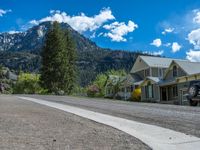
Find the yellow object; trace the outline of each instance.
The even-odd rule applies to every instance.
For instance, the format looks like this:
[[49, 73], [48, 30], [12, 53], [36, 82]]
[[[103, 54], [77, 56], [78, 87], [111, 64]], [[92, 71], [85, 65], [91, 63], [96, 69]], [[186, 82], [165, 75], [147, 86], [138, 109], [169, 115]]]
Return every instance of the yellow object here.
[[140, 101], [141, 99], [141, 88], [136, 88], [132, 93], [132, 100], [136, 101]]

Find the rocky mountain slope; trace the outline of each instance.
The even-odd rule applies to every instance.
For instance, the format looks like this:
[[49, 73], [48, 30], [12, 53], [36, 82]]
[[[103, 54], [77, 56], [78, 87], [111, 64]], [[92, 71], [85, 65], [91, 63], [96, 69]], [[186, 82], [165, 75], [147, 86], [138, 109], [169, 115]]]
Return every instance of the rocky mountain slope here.
[[[61, 24], [62, 28], [69, 30], [72, 36], [75, 41], [77, 48], [78, 59], [77, 61], [78, 79], [80, 84], [84, 86], [90, 83], [95, 77], [98, 73], [106, 71], [110, 69], [124, 69], [128, 71], [130, 70], [132, 66], [135, 59], [139, 53], [138, 52], [116, 51], [108, 49], [104, 49], [99, 47], [93, 42], [87, 38], [80, 34], [74, 30], [67, 24]], [[46, 33], [51, 26], [51, 22], [45, 22], [31, 28], [25, 32], [17, 33], [0, 33], [0, 64], [15, 70], [21, 70], [33, 72], [38, 72], [40, 65], [41, 60], [40, 55], [41, 50], [44, 43]]]

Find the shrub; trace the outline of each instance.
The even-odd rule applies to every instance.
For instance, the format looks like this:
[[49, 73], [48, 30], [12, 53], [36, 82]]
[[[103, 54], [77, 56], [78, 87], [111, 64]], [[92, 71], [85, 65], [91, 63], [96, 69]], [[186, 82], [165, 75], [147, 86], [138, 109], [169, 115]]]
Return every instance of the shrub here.
[[88, 87], [87, 92], [87, 96], [91, 97], [95, 97], [99, 92], [100, 91], [98, 87], [99, 86], [93, 85], [92, 85]]
[[44, 95], [45, 91], [45, 90], [40, 87], [39, 82], [39, 75], [36, 74], [22, 73], [18, 76], [18, 79], [15, 85], [14, 84], [13, 92], [17, 94], [38, 94], [43, 93]]

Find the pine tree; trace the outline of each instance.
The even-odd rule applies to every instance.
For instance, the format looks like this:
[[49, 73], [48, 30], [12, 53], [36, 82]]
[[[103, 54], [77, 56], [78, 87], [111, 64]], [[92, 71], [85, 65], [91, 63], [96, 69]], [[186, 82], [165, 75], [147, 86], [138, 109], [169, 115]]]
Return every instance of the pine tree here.
[[49, 30], [46, 36], [46, 40], [42, 53], [42, 60], [41, 75], [40, 79], [41, 83], [41, 86], [46, 89], [51, 93], [59, 93], [59, 91], [63, 91], [68, 94], [71, 94], [72, 91], [74, 86], [75, 78], [75, 58], [76, 60], [75, 46], [73, 41], [68, 32], [69, 31], [63, 31], [60, 26], [59, 23], [55, 22], [54, 21], [52, 29]]
[[73, 40], [68, 30], [65, 31], [66, 48], [67, 55], [68, 59], [66, 60], [68, 60], [67, 65], [68, 66], [67, 69], [67, 81], [66, 90], [67, 94], [71, 94], [74, 88], [74, 86], [76, 78], [76, 59], [77, 59], [75, 42]]

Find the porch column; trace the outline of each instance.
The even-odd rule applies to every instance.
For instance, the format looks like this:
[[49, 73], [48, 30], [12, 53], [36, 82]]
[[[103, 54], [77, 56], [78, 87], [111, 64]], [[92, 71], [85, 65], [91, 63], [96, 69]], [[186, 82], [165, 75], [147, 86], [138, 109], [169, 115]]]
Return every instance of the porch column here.
[[124, 91], [125, 95], [124, 98], [125, 96], [125, 100], [127, 100], [126, 94], [127, 96], [126, 92], [127, 94], [127, 90], [125, 86], [124, 90], [125, 92]]
[[166, 87], [166, 100], [169, 101], [169, 96], [168, 93], [169, 95], [168, 87]]

